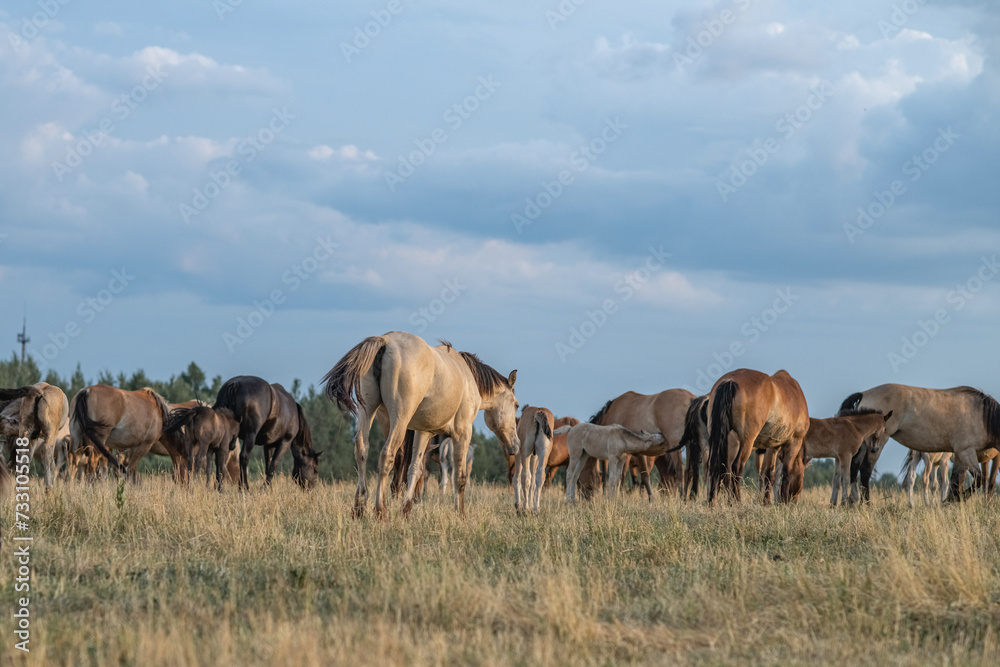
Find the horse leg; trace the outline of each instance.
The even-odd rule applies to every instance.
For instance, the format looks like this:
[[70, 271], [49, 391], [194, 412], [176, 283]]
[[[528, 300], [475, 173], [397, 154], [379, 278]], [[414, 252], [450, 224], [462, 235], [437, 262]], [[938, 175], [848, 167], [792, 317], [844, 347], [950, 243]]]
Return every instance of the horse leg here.
[[260, 427], [253, 418], [248, 418], [242, 423], [240, 437], [242, 444], [240, 455], [240, 482], [239, 486], [241, 490], [249, 490], [248, 473], [248, 463], [251, 452], [256, 443], [256, 440]]
[[551, 447], [551, 441], [546, 438], [540, 445], [536, 454], [537, 458], [535, 469], [535, 473], [533, 490], [533, 504], [532, 509], [535, 514], [540, 513], [540, 502], [541, 492], [545, 479], [549, 454]]
[[[916, 465], [913, 459], [914, 450], [910, 450], [905, 461], [906, 473], [905, 482], [907, 491], [908, 507], [914, 508], [913, 492], [916, 476]], [[925, 482], [924, 499], [925, 506], [927, 504], [926, 479], [926, 473], [927, 469], [925, 466], [925, 474], [924, 478]]]
[[[358, 479], [354, 504], [352, 513], [355, 518], [360, 518], [364, 515], [367, 503], [368, 493], [366, 482], [367, 458], [369, 443], [369, 436], [375, 416], [375, 407], [369, 412], [365, 407], [359, 409], [357, 421], [357, 429], [354, 440], [354, 448]], [[367, 397], [365, 405], [369, 405]]]
[[[431, 436], [427, 433], [422, 431], [413, 431], [411, 451], [407, 484], [404, 496], [402, 510], [404, 518], [409, 516], [412, 509], [415, 492], [419, 481], [423, 475], [423, 467], [425, 452]], [[405, 459], [401, 464], [406, 465]]]
[[956, 498], [960, 500], [964, 499], [963, 494], [963, 489], [965, 478], [965, 472], [971, 473], [974, 479], [972, 489], [975, 489], [981, 475], [978, 458], [975, 449], [971, 448], [966, 448], [956, 453], [956, 470], [963, 469], [959, 475], [953, 474], [952, 479], [952, 490], [956, 494]]
[[438, 458], [441, 471], [441, 480], [440, 485], [442, 493], [448, 492], [449, 482], [454, 482], [451, 479], [452, 464], [451, 460], [452, 454], [452, 450], [451, 446], [445, 447], [443, 443], [439, 448]]
[[515, 455], [514, 462], [514, 468], [512, 482], [514, 487], [515, 503], [515, 511], [520, 514], [523, 503], [522, 497], [524, 481], [523, 476], [525, 465], [524, 443], [521, 448]]
[[[924, 462], [924, 468], [922, 474], [922, 479], [924, 487], [923, 492], [923, 500], [925, 506], [929, 504], [928, 494], [931, 478], [931, 472], [932, 466], [931, 457], [925, 454], [921, 457]], [[914, 478], [915, 476], [915, 462], [914, 464]], [[910, 506], [911, 508], [913, 506], [911, 501]]]
[[637, 458], [640, 475], [640, 480], [642, 485], [646, 490], [649, 501], [652, 502], [653, 496], [651, 487], [650, 476], [652, 465], [652, 457], [640, 456]]
[[577, 486], [581, 473], [589, 457], [585, 452], [581, 452], [575, 459], [571, 453], [566, 475], [566, 498], [567, 502], [575, 502]]
[[453, 463], [454, 467], [457, 508], [461, 516], [465, 518], [464, 499], [465, 488], [468, 480], [467, 467], [467, 456], [472, 434], [471, 425], [453, 434]]
[[286, 453], [290, 449], [293, 438], [293, 435], [286, 435], [278, 443], [271, 446], [271, 450], [272, 454], [266, 470], [266, 485], [270, 485], [274, 475], [275, 475], [278, 462]]
[[53, 489], [53, 482], [56, 474], [55, 455], [55, 445], [54, 434], [51, 434], [41, 446], [42, 448], [40, 452], [44, 468], [44, 482], [47, 490]]

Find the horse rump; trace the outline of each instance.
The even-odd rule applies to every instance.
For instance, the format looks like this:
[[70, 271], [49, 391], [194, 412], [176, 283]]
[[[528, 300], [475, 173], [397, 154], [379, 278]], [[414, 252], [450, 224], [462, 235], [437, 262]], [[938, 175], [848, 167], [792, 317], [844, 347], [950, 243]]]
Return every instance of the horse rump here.
[[325, 376], [322, 380], [325, 384], [324, 392], [329, 399], [334, 402], [342, 409], [356, 416], [359, 408], [366, 408], [361, 392], [361, 379], [374, 367], [377, 382], [381, 371], [380, 357], [387, 343], [385, 336], [373, 336], [365, 339], [345, 354]]
[[77, 394], [75, 407], [72, 418], [79, 426], [85, 442], [89, 440], [114, 467], [121, 473], [125, 472], [125, 468], [100, 440], [97, 429], [109, 429], [111, 425], [96, 421], [90, 418], [88, 411], [89, 388], [85, 388]]

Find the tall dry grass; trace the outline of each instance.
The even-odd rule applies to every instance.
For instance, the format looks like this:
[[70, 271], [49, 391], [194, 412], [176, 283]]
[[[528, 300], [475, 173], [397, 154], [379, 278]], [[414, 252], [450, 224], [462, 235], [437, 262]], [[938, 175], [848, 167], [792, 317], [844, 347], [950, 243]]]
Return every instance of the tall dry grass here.
[[[908, 509], [902, 496], [877, 499], [871, 507], [831, 509], [825, 502], [826, 489], [808, 491], [797, 506], [718, 506], [661, 498], [650, 504], [637, 495], [568, 506], [557, 491], [545, 491], [541, 516], [517, 517], [511, 490], [477, 485], [469, 492], [467, 519], [458, 518], [450, 499], [432, 489], [407, 522], [399, 516], [398, 502], [385, 522], [349, 518], [353, 487], [342, 483], [303, 493], [286, 478], [247, 494], [178, 487], [162, 476], [126, 486], [119, 507], [114, 483], [60, 485], [52, 493], [33, 488], [32, 664], [110, 665], [547, 664], [657, 663], [662, 664], [1000, 664], [1000, 503], [977, 500], [961, 505]], [[12, 506], [3, 508], [4, 566], [0, 575], [0, 655], [13, 662], [13, 579], [10, 565]]]

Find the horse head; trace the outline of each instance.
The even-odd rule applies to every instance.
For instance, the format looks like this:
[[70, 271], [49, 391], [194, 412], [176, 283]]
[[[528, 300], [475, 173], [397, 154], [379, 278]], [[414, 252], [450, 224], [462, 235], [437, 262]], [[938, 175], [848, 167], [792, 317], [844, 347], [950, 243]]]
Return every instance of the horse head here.
[[494, 387], [492, 396], [488, 406], [484, 408], [484, 420], [487, 426], [498, 438], [504, 454], [512, 456], [518, 452], [520, 445], [516, 427], [516, 416], [519, 405], [513, 390], [516, 379], [516, 369], [510, 373], [506, 381], [501, 383]]

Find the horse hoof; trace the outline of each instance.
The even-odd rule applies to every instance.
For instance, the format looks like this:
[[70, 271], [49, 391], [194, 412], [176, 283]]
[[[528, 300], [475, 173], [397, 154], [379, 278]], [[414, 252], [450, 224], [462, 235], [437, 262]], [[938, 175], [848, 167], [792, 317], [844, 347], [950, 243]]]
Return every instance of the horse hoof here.
[[413, 507], [413, 501], [409, 501], [403, 504], [402, 510], [402, 514], [404, 518], [408, 518], [411, 512]]
[[376, 506], [374, 511], [374, 515], [377, 520], [383, 521], [387, 519], [387, 511], [385, 507], [381, 506]]

